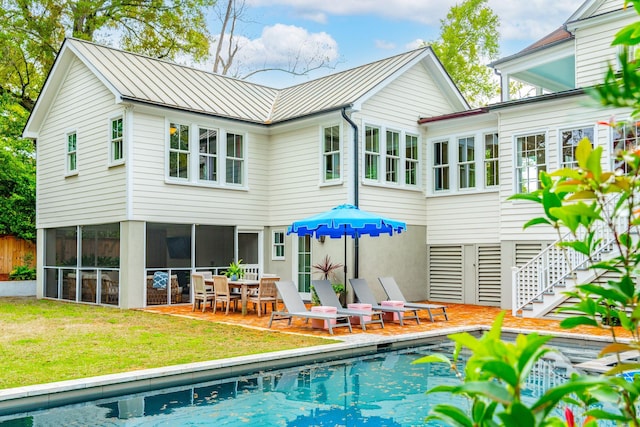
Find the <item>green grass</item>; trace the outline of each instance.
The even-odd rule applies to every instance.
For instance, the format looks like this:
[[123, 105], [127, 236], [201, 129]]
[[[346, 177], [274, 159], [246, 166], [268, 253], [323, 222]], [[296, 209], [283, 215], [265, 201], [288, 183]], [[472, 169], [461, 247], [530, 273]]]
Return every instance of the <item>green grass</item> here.
[[2, 365], [0, 372], [0, 389], [144, 369], [297, 348], [334, 342], [326, 339], [251, 329], [211, 322], [143, 312], [27, 298], [0, 298], [0, 358]]

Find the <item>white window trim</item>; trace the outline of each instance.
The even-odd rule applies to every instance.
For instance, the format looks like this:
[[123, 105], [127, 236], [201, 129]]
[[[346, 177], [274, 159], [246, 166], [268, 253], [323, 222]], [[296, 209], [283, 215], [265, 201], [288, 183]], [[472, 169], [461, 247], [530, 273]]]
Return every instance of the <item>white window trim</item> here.
[[[124, 112], [113, 116], [109, 117], [108, 124], [108, 166], [110, 167], [119, 166], [125, 164], [126, 157], [127, 135], [127, 122], [125, 118]], [[122, 119], [122, 159], [114, 160], [113, 142], [112, 133], [112, 129], [113, 121], [117, 120]]]
[[[280, 261], [286, 259], [286, 231], [283, 229], [273, 229], [272, 232], [272, 248], [271, 255], [272, 255], [271, 259]], [[283, 240], [281, 244], [276, 244], [275, 233], [282, 233]], [[279, 257], [276, 253], [276, 247], [283, 247], [283, 255]]]
[[[363, 133], [362, 137], [363, 145], [363, 152], [362, 163], [363, 167], [362, 174], [362, 179], [363, 183], [379, 183], [381, 179], [382, 163], [381, 159], [382, 157], [381, 151], [382, 147], [382, 143], [381, 139], [382, 135], [382, 131], [381, 126], [366, 123], [363, 127]], [[366, 128], [378, 129], [378, 152], [370, 151], [366, 150]], [[366, 155], [377, 155], [377, 171], [378, 175], [376, 179], [368, 178], [366, 176]]]
[[[481, 180], [483, 188], [489, 190], [498, 188], [500, 184], [500, 136], [497, 130], [493, 131], [486, 131], [481, 133], [482, 142], [481, 159]], [[498, 152], [496, 158], [487, 158], [486, 155], [485, 142], [486, 144], [485, 137], [488, 135], [497, 135]], [[490, 184], [486, 182], [486, 165], [489, 160], [497, 162], [497, 172], [498, 184]]]
[[[588, 128], [591, 128], [593, 131], [593, 137], [592, 146], [595, 146], [597, 143], [597, 129], [594, 123], [589, 123], [587, 124], [581, 124], [565, 126], [558, 128], [556, 137], [557, 139], [557, 168], [559, 169], [563, 167], [562, 146], [562, 132]], [[612, 141], [609, 141], [610, 146]]]
[[[477, 134], [462, 134], [457, 136], [456, 135], [454, 148], [455, 154], [455, 161], [456, 159], [455, 168], [456, 187], [461, 192], [475, 192], [478, 188], [479, 179], [478, 178], [478, 138]], [[475, 164], [475, 172], [474, 170], [475, 177], [474, 186], [469, 186], [462, 188], [460, 182], [459, 169], [462, 164], [467, 165]], [[470, 162], [468, 161], [462, 162], [459, 155], [459, 145], [461, 139], [468, 139], [473, 137], [474, 149], [474, 160]]]
[[[325, 186], [342, 185], [344, 178], [344, 163], [345, 165], [344, 153], [345, 135], [344, 137], [343, 127], [341, 122], [335, 122], [331, 123], [323, 124], [319, 126], [319, 162], [320, 166], [319, 175], [319, 186], [321, 187]], [[324, 137], [324, 130], [327, 128], [337, 126], [339, 129], [340, 142], [338, 151], [340, 158], [340, 174], [338, 178], [328, 180], [326, 179], [325, 166]]]
[[[79, 158], [78, 154], [79, 144], [78, 145], [79, 138], [77, 129], [73, 128], [75, 129], [70, 129], [65, 132], [65, 136], [64, 140], [65, 146], [65, 158], [64, 162], [65, 166], [65, 177], [68, 177], [78, 175], [79, 171], [79, 163], [78, 165]], [[76, 139], [75, 156], [75, 169], [71, 170], [69, 167], [69, 155], [70, 153], [68, 148], [69, 136], [75, 134]]]
[[[234, 129], [221, 129], [220, 133], [223, 137], [222, 141], [225, 142], [219, 145], [220, 152], [219, 157], [222, 156], [223, 161], [219, 162], [219, 168], [220, 178], [218, 182], [221, 187], [245, 189], [247, 188], [248, 171], [249, 166], [248, 161], [248, 157], [249, 145], [247, 133], [233, 130]], [[243, 150], [242, 162], [243, 166], [241, 180], [240, 184], [226, 182], [226, 170], [227, 152], [226, 148], [227, 142], [227, 134], [239, 135], [242, 136]]]
[[[362, 147], [360, 158], [362, 166], [360, 173], [360, 180], [363, 185], [376, 186], [414, 191], [422, 191], [422, 170], [423, 166], [422, 153], [422, 137], [418, 131], [413, 131], [405, 130], [395, 127], [372, 122], [364, 122], [361, 133]], [[372, 179], [366, 178], [366, 172], [364, 167], [367, 152], [365, 152], [366, 130], [367, 127], [375, 128], [379, 130], [378, 175], [378, 179]], [[387, 181], [386, 176], [387, 170], [386, 166], [387, 152], [387, 132], [399, 133], [398, 172], [397, 170], [398, 182]], [[407, 184], [405, 179], [406, 167], [406, 136], [409, 135], [417, 138], [417, 163], [416, 184]]]
[[[212, 188], [224, 188], [232, 190], [249, 191], [248, 180], [250, 140], [248, 132], [230, 128], [226, 129], [218, 123], [196, 123], [185, 117], [177, 116], [165, 117], [164, 133], [165, 132], [164, 172], [166, 184], [192, 186]], [[189, 126], [189, 154], [188, 163], [189, 167], [188, 178], [170, 177], [170, 123], [180, 124]], [[200, 128], [214, 129], [218, 130], [218, 151], [217, 155], [218, 169], [218, 181], [199, 180], [199, 132]], [[243, 136], [243, 159], [242, 184], [226, 183], [226, 139], [227, 133]]]
[[545, 164], [548, 173], [549, 171], [549, 131], [546, 129], [542, 130], [533, 130], [525, 132], [521, 132], [517, 134], [513, 134], [512, 139], [512, 149], [513, 153], [512, 158], [512, 178], [513, 176], [512, 188], [513, 194], [522, 194], [519, 190], [517, 177], [518, 159], [517, 141], [519, 137], [533, 136], [535, 135], [544, 134], [545, 138]]
[[[221, 144], [220, 140], [221, 132], [220, 127], [214, 126], [197, 125], [195, 128], [197, 135], [197, 140], [196, 147], [197, 145], [196, 168], [193, 170], [197, 171], [195, 177], [198, 183], [206, 185], [219, 185], [220, 183], [221, 160], [220, 159]], [[215, 180], [200, 179], [200, 157], [204, 155], [200, 151], [200, 130], [202, 129], [214, 130], [217, 132], [216, 139], [216, 152], [215, 159], [217, 175]], [[208, 153], [203, 156], [208, 157], [212, 156]]]
[[[446, 134], [427, 139], [426, 147], [427, 151], [427, 164], [426, 197], [451, 196], [465, 194], [487, 193], [499, 191], [500, 184], [488, 186], [485, 180], [485, 169], [484, 136], [488, 134], [498, 134], [498, 143], [500, 143], [500, 136], [497, 128], [483, 128], [468, 132], [457, 134]], [[460, 189], [458, 179], [458, 140], [461, 138], [470, 137], [474, 137], [476, 149], [475, 151], [476, 183], [475, 187], [466, 188]], [[434, 173], [435, 165], [433, 152], [435, 143], [448, 142], [449, 174], [449, 189], [445, 190], [435, 190], [435, 177]], [[498, 152], [498, 172], [500, 176], [501, 158]], [[478, 147], [479, 142], [483, 145]]]

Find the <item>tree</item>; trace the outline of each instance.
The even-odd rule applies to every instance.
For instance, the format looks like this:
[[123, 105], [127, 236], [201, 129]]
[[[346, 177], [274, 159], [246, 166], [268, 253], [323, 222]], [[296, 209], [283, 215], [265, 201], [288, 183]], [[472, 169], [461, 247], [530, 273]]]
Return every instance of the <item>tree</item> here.
[[490, 61], [497, 58], [499, 51], [498, 36], [499, 18], [487, 4], [489, 0], [465, 0], [461, 4], [451, 7], [445, 20], [441, 20], [441, 32], [438, 40], [430, 43], [432, 48], [455, 83], [470, 104], [477, 106], [485, 104], [499, 94], [499, 86], [491, 71], [485, 64]]
[[234, 77], [245, 80], [254, 75], [262, 72], [277, 71], [297, 76], [304, 76], [315, 70], [325, 68], [334, 69], [335, 63], [325, 53], [334, 47], [326, 44], [323, 38], [318, 39], [307, 36], [301, 43], [292, 45], [284, 57], [266, 59], [261, 63], [255, 62], [255, 55], [251, 55], [250, 65], [242, 57], [248, 41], [245, 37], [239, 36], [237, 32], [239, 23], [246, 22], [248, 11], [245, 0], [228, 0], [224, 2], [218, 2], [215, 9], [221, 28], [215, 44], [214, 62], [212, 68], [212, 72]]
[[121, 48], [160, 58], [174, 58], [179, 54], [188, 54], [197, 59], [207, 56], [209, 44], [204, 12], [204, 8], [214, 5], [215, 0], [177, 0], [169, 2], [158, 0], [89, 0], [77, 1], [55, 0], [4, 0], [0, 15], [0, 91], [4, 94], [11, 94], [18, 103], [27, 110], [31, 111], [46, 76], [54, 62], [65, 35], [92, 41], [117, 40]]
[[[577, 304], [562, 310], [577, 313], [560, 322], [565, 329], [585, 325], [609, 330], [613, 341], [601, 351], [601, 355], [615, 355], [618, 363], [603, 375], [573, 375], [567, 383], [552, 388], [530, 405], [520, 399], [524, 380], [534, 362], [542, 356], [540, 349], [544, 341], [533, 335], [519, 335], [513, 345], [500, 340], [501, 316], [497, 319], [491, 331], [479, 339], [466, 334], [455, 334], [456, 350], [453, 363], [441, 356], [429, 356], [416, 363], [444, 362], [456, 369], [455, 361], [462, 346], [473, 350], [460, 386], [442, 386], [430, 391], [451, 393], [466, 396], [472, 402], [472, 410], [468, 413], [452, 405], [442, 404], [433, 408], [429, 418], [444, 420], [454, 426], [489, 426], [500, 420], [504, 425], [545, 426], [578, 425], [577, 419], [582, 419], [581, 425], [592, 427], [601, 419], [619, 425], [640, 426], [640, 376], [636, 373], [631, 381], [619, 376], [620, 372], [640, 370], [640, 361], [622, 361], [621, 353], [640, 350], [640, 287], [637, 282], [640, 269], [640, 196], [640, 146], [631, 146], [614, 154], [619, 168], [613, 171], [603, 170], [603, 146], [594, 148], [588, 139], [582, 139], [576, 150], [577, 169], [562, 168], [551, 173], [540, 172], [540, 189], [528, 194], [516, 194], [510, 198], [535, 202], [542, 207], [543, 216], [529, 220], [524, 228], [542, 225], [569, 231], [559, 244], [564, 250], [577, 252], [589, 257], [589, 268], [615, 273], [606, 284], [592, 283], [579, 285], [567, 295], [577, 300]], [[604, 106], [633, 108], [633, 117], [640, 115], [640, 72], [636, 63], [628, 61], [624, 52], [620, 57], [623, 70], [617, 72], [610, 65], [603, 84], [587, 91]], [[640, 20], [619, 31], [612, 44], [628, 48], [640, 44]], [[614, 236], [610, 256], [601, 257], [600, 248], [604, 235]], [[613, 324], [618, 324], [633, 337], [628, 341], [618, 340]], [[640, 0], [625, 0], [625, 6], [631, 3], [640, 15]], [[550, 411], [564, 405], [564, 420]], [[602, 124], [617, 127], [616, 122]]]

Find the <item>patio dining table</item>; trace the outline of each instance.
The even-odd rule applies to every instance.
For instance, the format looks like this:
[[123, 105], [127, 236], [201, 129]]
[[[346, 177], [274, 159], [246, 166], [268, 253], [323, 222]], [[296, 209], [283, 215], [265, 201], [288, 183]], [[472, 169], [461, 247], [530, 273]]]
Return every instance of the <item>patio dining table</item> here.
[[[241, 290], [241, 299], [242, 315], [247, 315], [247, 301], [250, 288], [251, 289], [259, 288], [260, 280], [244, 279], [238, 279], [236, 280], [228, 280], [229, 288], [235, 288], [239, 287]], [[213, 285], [213, 279], [205, 279], [205, 283], [209, 286]]]

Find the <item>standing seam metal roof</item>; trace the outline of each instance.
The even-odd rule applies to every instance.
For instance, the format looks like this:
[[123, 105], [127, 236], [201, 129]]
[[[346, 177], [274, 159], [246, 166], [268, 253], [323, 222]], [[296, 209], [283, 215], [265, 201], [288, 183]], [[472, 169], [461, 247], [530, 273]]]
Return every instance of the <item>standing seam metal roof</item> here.
[[284, 121], [353, 104], [403, 67], [430, 49], [423, 48], [283, 89], [275, 89], [169, 62], [76, 39], [68, 39], [64, 42], [83, 59], [89, 62], [97, 72], [117, 90], [122, 98], [189, 111], [263, 124]]

